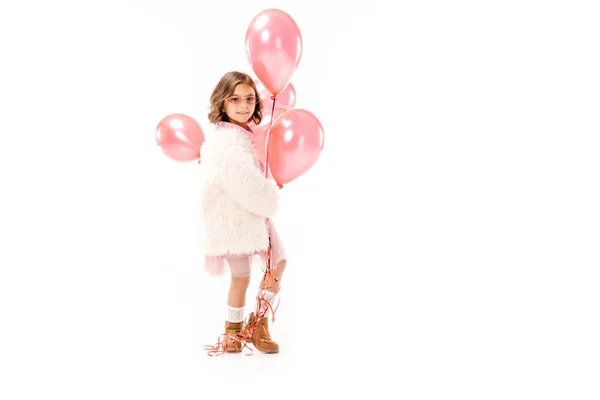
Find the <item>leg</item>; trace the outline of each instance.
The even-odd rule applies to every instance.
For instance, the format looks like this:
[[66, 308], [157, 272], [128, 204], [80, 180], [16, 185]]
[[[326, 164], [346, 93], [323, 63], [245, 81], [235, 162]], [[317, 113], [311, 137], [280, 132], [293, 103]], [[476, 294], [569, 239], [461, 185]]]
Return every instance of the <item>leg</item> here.
[[[260, 287], [268, 291], [273, 295], [279, 293], [281, 280], [287, 263], [287, 259], [281, 239], [274, 225], [271, 220], [268, 220], [268, 227], [271, 249], [271, 258], [277, 263], [276, 268], [271, 271], [268, 275], [263, 276]], [[263, 262], [267, 261], [266, 256], [263, 254]]]
[[250, 340], [256, 349], [262, 352], [271, 354], [279, 352], [279, 345], [272, 340], [269, 330], [268, 319], [273, 315], [270, 307], [274, 307], [273, 301], [280, 289], [281, 279], [286, 266], [286, 260], [281, 260], [275, 269], [270, 271], [262, 278], [259, 294], [257, 299], [260, 303], [256, 316], [253, 312], [249, 319], [249, 323], [251, 330]]
[[247, 289], [250, 281], [250, 263], [249, 258], [245, 257], [239, 258], [231, 258], [227, 259], [231, 272], [231, 281], [228, 296], [228, 306], [238, 308], [245, 306]]
[[227, 306], [234, 307], [238, 308], [246, 306], [246, 292], [250, 283], [250, 276], [231, 276], [231, 283], [229, 286], [229, 293], [227, 297]]
[[274, 294], [278, 293], [281, 287], [281, 281], [287, 262], [286, 260], [281, 260], [277, 265], [275, 269], [270, 271], [270, 274], [265, 274], [261, 282], [260, 287], [262, 289], [266, 289]]
[[[249, 320], [248, 324], [251, 330], [250, 341], [259, 351], [267, 353], [279, 353], [279, 347], [277, 343], [272, 340], [269, 332], [268, 323], [269, 318], [274, 319], [274, 313], [276, 308], [275, 299], [281, 287], [281, 280], [287, 263], [284, 249], [278, 234], [270, 219], [268, 225], [271, 249], [271, 256], [277, 263], [275, 269], [267, 271], [261, 280], [260, 289], [257, 299], [257, 315], [251, 314]], [[263, 262], [267, 261], [265, 256]]]
[[245, 306], [247, 288], [249, 287], [250, 277], [238, 277], [232, 276], [228, 294], [228, 299], [227, 304], [232, 307], [240, 308]]
[[244, 320], [244, 308], [246, 300], [246, 294], [250, 279], [250, 264], [248, 258], [232, 258], [227, 260], [230, 266], [231, 274], [231, 281], [228, 294], [228, 317], [225, 326], [225, 334], [224, 349], [226, 352], [235, 353], [240, 352], [242, 348], [242, 344], [237, 335], [242, 332]]

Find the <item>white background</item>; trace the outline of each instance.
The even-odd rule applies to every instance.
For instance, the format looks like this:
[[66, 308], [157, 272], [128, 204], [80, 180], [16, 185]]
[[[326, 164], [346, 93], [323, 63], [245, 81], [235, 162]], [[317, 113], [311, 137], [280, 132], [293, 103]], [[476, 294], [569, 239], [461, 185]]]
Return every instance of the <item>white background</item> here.
[[[312, 398], [338, 397], [424, 399], [597, 399], [599, 395], [599, 210], [600, 15], [591, 1], [342, 1], [338, 5], [323, 1], [6, 1], [0, 7], [0, 399], [97, 399]], [[282, 190], [281, 212], [275, 219], [289, 257], [280, 306], [272, 332], [282, 349], [278, 355], [208, 357], [202, 346], [214, 343], [223, 326], [228, 278], [214, 279], [201, 269], [197, 164], [172, 162], [156, 146], [153, 129], [167, 113], [186, 113], [210, 130], [206, 115], [210, 93], [223, 72], [239, 70], [252, 74], [245, 54], [244, 37], [251, 19], [265, 8], [281, 8], [294, 18], [303, 36], [303, 55], [292, 81], [297, 93], [297, 106], [317, 115], [325, 131], [325, 149], [312, 169]]]

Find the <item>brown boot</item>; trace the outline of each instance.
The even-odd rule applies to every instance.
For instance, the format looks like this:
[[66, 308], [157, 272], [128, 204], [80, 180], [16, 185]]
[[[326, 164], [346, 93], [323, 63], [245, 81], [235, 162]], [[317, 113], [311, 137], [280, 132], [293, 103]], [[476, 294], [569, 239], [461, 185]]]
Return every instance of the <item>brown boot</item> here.
[[232, 322], [226, 321], [225, 326], [225, 335], [223, 345], [223, 350], [228, 353], [237, 353], [241, 352], [243, 345], [240, 337], [237, 335], [242, 332], [243, 326], [243, 322]]
[[[249, 341], [253, 344], [256, 349], [262, 352], [271, 354], [280, 352], [278, 344], [271, 339], [268, 327], [268, 318], [263, 317], [257, 318], [254, 313], [251, 313], [248, 320], [247, 328], [251, 329]], [[252, 330], [253, 325], [254, 329]]]

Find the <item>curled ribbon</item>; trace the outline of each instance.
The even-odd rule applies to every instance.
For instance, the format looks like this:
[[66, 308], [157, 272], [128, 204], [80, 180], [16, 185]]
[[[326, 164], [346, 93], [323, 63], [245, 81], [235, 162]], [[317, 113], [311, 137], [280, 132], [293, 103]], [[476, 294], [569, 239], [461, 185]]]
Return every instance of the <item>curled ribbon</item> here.
[[275, 315], [279, 305], [279, 299], [275, 307], [266, 299], [265, 292], [271, 288], [267, 285], [271, 278], [278, 283], [280, 282], [274, 277], [272, 272], [275, 267], [275, 263], [272, 254], [272, 249], [271, 242], [269, 239], [269, 246], [267, 252], [267, 262], [264, 270], [263, 283], [257, 295], [256, 307], [253, 315], [248, 316], [247, 320], [244, 325], [242, 332], [236, 334], [235, 336], [227, 334], [221, 334], [217, 339], [217, 343], [213, 345], [205, 345], [204, 348], [209, 356], [219, 356], [226, 353], [225, 348], [227, 341], [232, 341], [240, 344], [242, 352], [247, 356], [251, 356], [254, 352], [248, 345], [253, 334], [257, 326], [261, 319], [266, 318], [266, 313], [271, 310], [271, 321], [275, 323]]

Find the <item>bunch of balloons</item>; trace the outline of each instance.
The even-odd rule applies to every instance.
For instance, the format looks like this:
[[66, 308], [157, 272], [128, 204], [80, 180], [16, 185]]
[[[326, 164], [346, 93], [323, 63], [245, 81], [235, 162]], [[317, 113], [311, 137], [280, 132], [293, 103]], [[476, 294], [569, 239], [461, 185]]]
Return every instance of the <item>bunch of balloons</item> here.
[[[256, 77], [255, 82], [263, 103], [263, 121], [257, 126], [252, 126], [261, 161], [268, 166], [267, 171], [280, 186], [288, 183], [302, 175], [315, 164], [323, 148], [324, 142], [324, 132], [321, 124], [314, 114], [306, 110], [294, 108], [296, 100], [296, 91], [290, 80], [298, 67], [302, 53], [302, 36], [296, 23], [290, 15], [278, 9], [267, 9], [256, 15], [252, 20], [246, 32], [245, 45], [247, 58]], [[160, 121], [155, 134], [157, 143], [168, 157], [177, 161], [191, 161], [199, 159], [200, 148], [204, 140], [204, 134], [199, 124], [191, 118], [183, 114], [171, 114]]]

